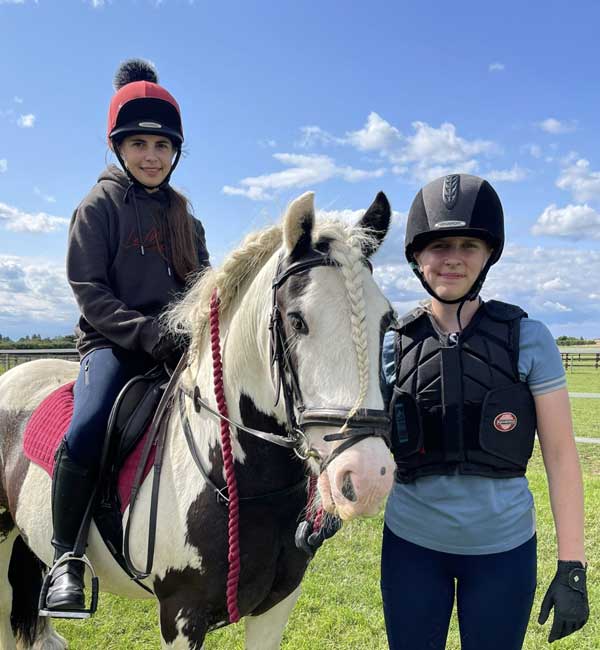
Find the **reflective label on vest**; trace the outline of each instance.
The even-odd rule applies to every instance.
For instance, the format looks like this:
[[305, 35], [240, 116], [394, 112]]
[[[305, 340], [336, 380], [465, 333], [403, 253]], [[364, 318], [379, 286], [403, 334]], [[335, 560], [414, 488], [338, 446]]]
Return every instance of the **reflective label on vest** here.
[[518, 420], [516, 415], [511, 412], [503, 412], [496, 416], [493, 423], [495, 429], [502, 432], [507, 432], [513, 430], [517, 425]]

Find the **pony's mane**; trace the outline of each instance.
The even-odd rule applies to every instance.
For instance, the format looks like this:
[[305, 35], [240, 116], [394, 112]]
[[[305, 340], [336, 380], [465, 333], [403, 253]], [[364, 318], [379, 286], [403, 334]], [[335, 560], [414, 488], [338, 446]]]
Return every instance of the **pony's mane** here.
[[[194, 281], [183, 297], [162, 316], [163, 326], [173, 334], [186, 337], [192, 342], [192, 347], [197, 350], [208, 328], [211, 295], [216, 288], [220, 301], [220, 312], [222, 317], [226, 318], [230, 310], [238, 304], [239, 300], [258, 273], [277, 250], [283, 245], [283, 227], [279, 224], [247, 235], [238, 248], [228, 255], [220, 267], [206, 269]], [[368, 230], [338, 221], [329, 220], [315, 223], [313, 234], [313, 242], [328, 241], [331, 255], [344, 267], [348, 268], [350, 254], [354, 266], [363, 258], [361, 250], [372, 244], [373, 236]]]

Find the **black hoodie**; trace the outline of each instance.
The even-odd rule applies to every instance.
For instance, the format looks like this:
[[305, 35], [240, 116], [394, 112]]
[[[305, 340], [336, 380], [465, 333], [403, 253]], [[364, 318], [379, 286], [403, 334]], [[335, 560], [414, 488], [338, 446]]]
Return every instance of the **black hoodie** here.
[[[116, 346], [127, 350], [151, 353], [159, 338], [159, 329], [156, 317], [185, 287], [185, 282], [176, 275], [172, 264], [167, 225], [168, 194], [164, 189], [150, 194], [142, 188], [131, 184], [126, 175], [113, 164], [100, 175], [97, 183], [74, 212], [70, 225], [67, 259], [67, 276], [82, 314], [75, 332], [79, 338], [77, 346], [81, 356], [94, 349]], [[200, 269], [209, 266], [209, 256], [206, 248], [204, 230], [200, 222], [194, 218], [197, 238]]]

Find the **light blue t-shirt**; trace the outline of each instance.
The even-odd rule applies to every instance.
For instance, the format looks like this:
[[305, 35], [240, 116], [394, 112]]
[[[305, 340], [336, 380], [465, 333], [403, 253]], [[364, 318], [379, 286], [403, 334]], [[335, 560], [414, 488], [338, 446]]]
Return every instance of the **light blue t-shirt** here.
[[[408, 484], [395, 483], [386, 505], [385, 522], [394, 534], [413, 543], [438, 551], [457, 554], [486, 554], [508, 551], [528, 541], [535, 532], [535, 512], [533, 498], [525, 477], [495, 479], [486, 477], [457, 475], [424, 476]], [[566, 387], [566, 379], [560, 354], [551, 333], [542, 322], [523, 317], [521, 325], [518, 368], [521, 380], [526, 381], [534, 397]], [[388, 331], [384, 338], [382, 357], [382, 371], [388, 386], [393, 386], [395, 379], [394, 350], [394, 331]]]

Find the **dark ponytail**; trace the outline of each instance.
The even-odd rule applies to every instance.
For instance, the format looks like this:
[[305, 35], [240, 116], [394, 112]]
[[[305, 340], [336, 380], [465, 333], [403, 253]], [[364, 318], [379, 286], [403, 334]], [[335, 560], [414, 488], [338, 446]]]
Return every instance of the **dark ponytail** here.
[[200, 243], [192, 214], [192, 208], [187, 198], [169, 185], [168, 190], [169, 195], [168, 226], [173, 268], [179, 279], [185, 282], [190, 276], [199, 270], [199, 259], [198, 255]]

